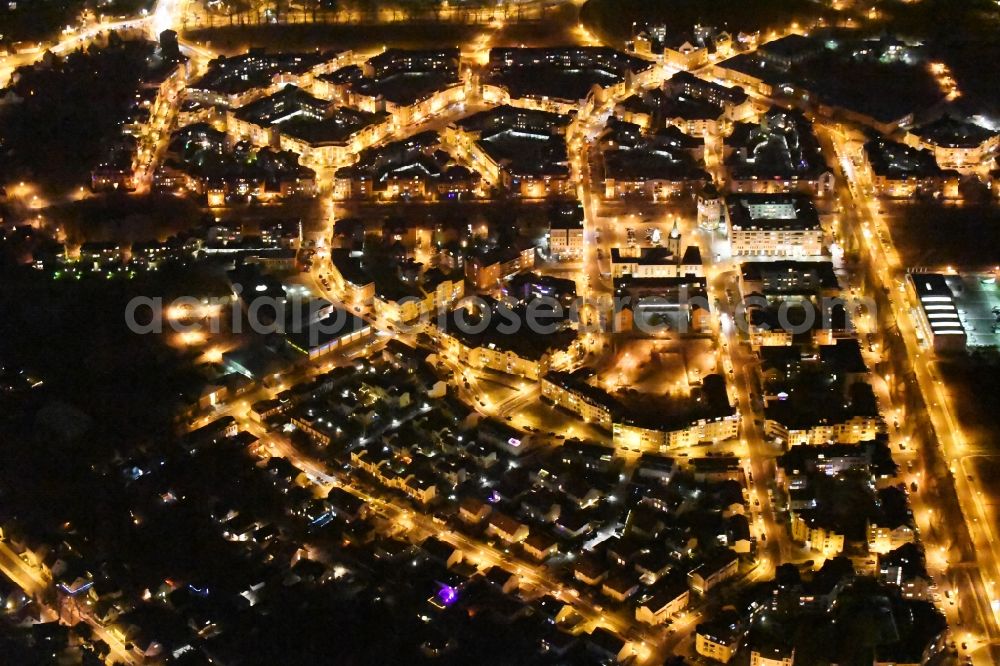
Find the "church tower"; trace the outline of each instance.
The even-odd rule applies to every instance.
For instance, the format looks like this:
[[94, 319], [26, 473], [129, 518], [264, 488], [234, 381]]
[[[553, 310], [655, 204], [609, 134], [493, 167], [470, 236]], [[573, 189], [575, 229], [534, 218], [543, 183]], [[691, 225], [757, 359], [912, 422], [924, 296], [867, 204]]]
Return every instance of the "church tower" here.
[[677, 219], [675, 217], [674, 222], [667, 241], [667, 248], [676, 260], [680, 260], [681, 236], [678, 225]]

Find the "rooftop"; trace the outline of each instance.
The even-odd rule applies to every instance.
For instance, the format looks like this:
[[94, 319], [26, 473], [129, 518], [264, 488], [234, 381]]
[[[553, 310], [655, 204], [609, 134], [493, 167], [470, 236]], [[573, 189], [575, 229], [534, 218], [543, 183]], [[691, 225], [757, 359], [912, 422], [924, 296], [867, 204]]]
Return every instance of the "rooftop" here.
[[491, 48], [489, 63], [490, 70], [489, 81], [507, 88], [513, 97], [546, 97], [573, 102], [584, 99], [595, 85], [606, 87], [614, 85], [624, 80], [628, 72], [639, 73], [653, 67], [652, 63], [606, 47], [574, 47], [535, 48]]
[[810, 123], [801, 113], [772, 108], [759, 123], [735, 123], [732, 134], [724, 140], [727, 152], [726, 163], [734, 179], [769, 179], [815, 178], [826, 172], [828, 168]]
[[944, 173], [937, 163], [931, 151], [918, 149], [880, 137], [865, 142], [864, 149], [868, 161], [873, 171], [876, 175], [894, 179], [906, 178], [911, 176], [919, 178], [934, 177], [940, 177]]
[[346, 144], [350, 138], [365, 128], [383, 122], [388, 118], [388, 114], [380, 112], [376, 113], [370, 113], [341, 106], [322, 119], [314, 120], [301, 117], [290, 119], [283, 123], [281, 127], [282, 132], [294, 138], [302, 140], [314, 146], [323, 145], [335, 145]]
[[305, 118], [312, 120], [319, 120], [323, 118], [330, 103], [316, 97], [293, 85], [287, 85], [281, 90], [269, 96], [254, 101], [238, 109], [234, 115], [238, 119], [267, 127], [284, 123], [294, 119]]
[[228, 95], [237, 94], [268, 85], [276, 73], [302, 73], [319, 64], [335, 58], [340, 52], [290, 53], [266, 53], [261, 49], [252, 49], [245, 54], [229, 57], [221, 56], [212, 61], [204, 75], [191, 84], [192, 88]]
[[999, 133], [968, 121], [955, 118], [949, 115], [945, 115], [932, 122], [914, 129], [913, 133], [929, 143], [942, 147], [957, 148], [975, 148], [999, 134]]
[[[538, 333], [531, 331], [527, 323], [527, 310], [523, 307], [516, 307], [510, 310], [521, 324], [514, 332], [510, 331], [510, 314], [501, 314], [499, 301], [483, 295], [479, 300], [488, 310], [478, 306], [471, 309], [461, 308], [449, 312], [446, 318], [438, 318], [434, 324], [470, 348], [484, 347], [501, 351], [508, 351], [528, 360], [538, 360], [543, 356], [557, 350], [566, 350], [576, 338], [576, 332], [559, 325], [568, 322], [546, 314], [538, 314], [546, 327], [556, 326], [556, 331], [548, 333]], [[551, 315], [558, 315], [560, 311], [553, 311]], [[481, 327], [485, 321], [486, 327]]]
[[805, 261], [782, 260], [765, 262], [748, 262], [740, 264], [743, 281], [754, 282], [764, 282], [764, 294], [814, 292], [820, 290], [835, 290], [840, 286], [831, 261]]
[[818, 213], [811, 199], [807, 196], [799, 194], [733, 194], [725, 197], [731, 226], [735, 229], [750, 230], [809, 230], [821, 228]]

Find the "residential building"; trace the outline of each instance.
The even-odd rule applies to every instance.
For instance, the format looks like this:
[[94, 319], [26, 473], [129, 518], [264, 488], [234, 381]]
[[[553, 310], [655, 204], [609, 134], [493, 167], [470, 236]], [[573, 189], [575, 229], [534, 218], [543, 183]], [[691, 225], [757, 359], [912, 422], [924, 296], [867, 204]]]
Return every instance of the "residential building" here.
[[1000, 132], [983, 127], [974, 123], [947, 115], [944, 115], [934, 121], [911, 130], [906, 139], [908, 144], [931, 150], [938, 165], [945, 169], [955, 169], [966, 172], [990, 163], [1000, 148]]
[[562, 113], [574, 113], [588, 104], [604, 101], [613, 95], [619, 95], [651, 79], [655, 69], [652, 62], [606, 47], [567, 46], [562, 47], [518, 48], [503, 47], [490, 49], [488, 71], [484, 81], [483, 97], [501, 100], [521, 106]]
[[867, 142], [863, 147], [864, 165], [868, 169], [875, 192], [880, 196], [891, 198], [910, 198], [916, 196], [940, 196], [951, 199], [958, 198], [960, 175], [958, 171], [940, 169], [931, 150], [914, 148], [878, 137]]
[[492, 536], [496, 536], [506, 542], [511, 543], [516, 543], [521, 542], [528, 538], [530, 530], [529, 526], [521, 523], [507, 515], [497, 511], [493, 511], [487, 519], [487, 525], [486, 532]]
[[741, 295], [746, 298], [754, 293], [769, 298], [785, 298], [799, 296], [830, 298], [837, 296], [840, 292], [839, 282], [834, 270], [832, 262], [813, 260], [778, 260], [745, 262], [740, 265], [739, 282]]
[[917, 540], [916, 525], [909, 503], [908, 495], [903, 487], [888, 487], [877, 490], [877, 514], [867, 521], [867, 539], [869, 551], [880, 554], [886, 554]]
[[724, 611], [711, 621], [698, 624], [695, 631], [695, 650], [698, 655], [726, 664], [732, 659], [745, 635], [745, 629], [739, 615], [734, 611]]
[[640, 126], [612, 118], [599, 138], [604, 178], [604, 198], [608, 200], [635, 198], [658, 201], [701, 190], [713, 179], [700, 165], [704, 150], [704, 141], [688, 135], [672, 125], [647, 135], [642, 134]]
[[385, 113], [390, 117], [392, 129], [396, 130], [418, 124], [451, 106], [464, 103], [467, 93], [466, 86], [459, 76], [459, 48], [412, 50], [390, 48], [371, 58], [361, 65], [349, 65], [318, 78], [315, 90], [321, 95], [336, 102], [372, 113]]
[[732, 255], [739, 256], [798, 257], [821, 256], [824, 252], [824, 233], [814, 204], [807, 196], [795, 194], [734, 194], [726, 197], [726, 222]]
[[620, 403], [602, 389], [587, 383], [585, 375], [580, 372], [570, 373], [556, 371], [547, 373], [541, 380], [541, 395], [543, 400], [580, 416], [584, 421], [598, 425], [610, 432], [613, 428], [613, 423], [623, 410]]
[[690, 591], [685, 581], [680, 580], [663, 584], [658, 589], [642, 598], [637, 604], [635, 614], [636, 620], [652, 626], [664, 624], [689, 606]]
[[561, 198], [576, 194], [576, 183], [570, 178], [569, 161], [566, 143], [566, 132], [572, 117], [549, 112], [502, 105], [470, 116], [448, 127], [443, 133], [445, 143], [466, 157], [492, 187], [508, 192], [513, 196], [526, 199]]
[[576, 333], [568, 327], [567, 313], [562, 313], [563, 319], [553, 309], [545, 316], [546, 326], [555, 327], [544, 333], [529, 331], [527, 325], [518, 326], [514, 331], [507, 330], [512, 320], [524, 324], [528, 315], [523, 305], [512, 308], [489, 297], [481, 297], [479, 304], [467, 304], [452, 311], [445, 317], [438, 317], [428, 327], [428, 333], [437, 340], [442, 353], [454, 360], [478, 369], [489, 369], [537, 381], [552, 369], [568, 363], [577, 338]]
[[717, 56], [727, 56], [733, 52], [733, 39], [730, 33], [711, 26], [695, 25], [691, 31], [680, 32], [672, 31], [665, 24], [646, 27], [637, 33], [627, 45], [628, 50], [644, 57], [654, 58], [659, 62], [686, 70], [695, 69], [708, 63], [711, 58]]
[[845, 543], [845, 535], [840, 527], [830, 522], [830, 517], [821, 510], [806, 509], [790, 511], [791, 527], [791, 533], [793, 540], [803, 544], [811, 550], [821, 553], [828, 558], [833, 557], [843, 552]]
[[728, 170], [729, 187], [732, 192], [761, 193], [767, 194], [797, 192], [823, 197], [833, 192], [834, 177], [826, 162], [811, 124], [801, 113], [773, 108], [756, 123], [736, 123], [732, 132], [724, 141], [724, 160]]
[[560, 206], [554, 206], [549, 215], [549, 256], [562, 260], [574, 260], [582, 257], [584, 250], [584, 220], [582, 207], [578, 204]]
[[695, 594], [703, 596], [711, 590], [734, 576], [738, 573], [739, 559], [735, 552], [728, 550], [724, 550], [710, 558], [690, 572], [687, 577], [690, 589]]
[[536, 249], [533, 245], [522, 246], [494, 247], [468, 257], [464, 261], [466, 278], [475, 290], [487, 291], [500, 286], [503, 281], [520, 272], [533, 269], [535, 265]]
[[653, 416], [646, 414], [639, 416], [627, 414], [613, 424], [613, 442], [615, 447], [639, 453], [662, 453], [675, 449], [691, 447], [703, 442], [718, 442], [733, 438], [738, 434], [739, 418], [729, 401], [724, 379], [718, 375], [709, 375], [704, 378], [700, 400], [689, 404], [686, 410], [681, 405], [673, 406], [672, 413]]
[[303, 53], [267, 53], [263, 48], [253, 48], [244, 54], [233, 56], [221, 56], [211, 61], [205, 73], [185, 89], [186, 99], [210, 107], [239, 108], [257, 99], [271, 94], [290, 84], [303, 88], [310, 88], [315, 77], [341, 67], [353, 58], [351, 51], [338, 51]]
[[793, 647], [788, 647], [783, 645], [760, 647], [756, 647], [751, 650], [750, 659], [750, 666], [793, 666], [795, 651]]

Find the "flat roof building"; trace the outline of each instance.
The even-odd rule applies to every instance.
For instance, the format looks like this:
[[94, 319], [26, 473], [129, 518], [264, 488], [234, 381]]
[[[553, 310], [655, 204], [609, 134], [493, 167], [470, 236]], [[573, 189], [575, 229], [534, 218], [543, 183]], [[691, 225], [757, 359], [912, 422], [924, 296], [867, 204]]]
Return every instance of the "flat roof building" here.
[[799, 295], [834, 295], [839, 292], [839, 283], [831, 261], [823, 261], [778, 260], [745, 262], [740, 265], [740, 286], [743, 297], [753, 294], [780, 297]]
[[372, 332], [372, 327], [368, 322], [340, 308], [333, 308], [333, 312], [318, 320], [305, 322], [291, 330], [286, 330], [285, 339], [290, 349], [305, 355], [311, 360], [369, 337]]
[[726, 219], [733, 256], [751, 256], [756, 255], [786, 257], [818, 256], [823, 254], [823, 231], [815, 205], [809, 197], [799, 194], [736, 194], [726, 197]]
[[907, 277], [907, 285], [918, 305], [918, 330], [928, 345], [938, 352], [953, 352], [964, 351], [968, 339], [956, 305], [953, 293], [944, 275], [927, 273], [909, 273]]

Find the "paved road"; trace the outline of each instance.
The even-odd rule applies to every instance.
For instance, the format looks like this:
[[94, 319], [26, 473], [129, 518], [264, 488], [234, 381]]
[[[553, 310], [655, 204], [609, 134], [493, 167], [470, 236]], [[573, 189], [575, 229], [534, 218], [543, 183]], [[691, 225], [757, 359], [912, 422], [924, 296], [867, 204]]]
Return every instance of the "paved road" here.
[[[994, 581], [998, 580], [998, 545], [993, 538], [990, 517], [980, 499], [980, 491], [962, 470], [965, 457], [968, 453], [964, 436], [952, 412], [952, 406], [934, 369], [932, 354], [920, 346], [911, 314], [915, 306], [899, 288], [903, 283], [904, 268], [892, 243], [891, 235], [881, 216], [878, 202], [866, 196], [865, 176], [855, 169], [844, 146], [847, 134], [842, 127], [824, 123], [820, 137], [833, 160], [840, 177], [839, 193], [848, 230], [865, 252], [864, 261], [869, 262], [881, 293], [872, 294], [877, 302], [887, 303], [905, 346], [905, 357], [896, 359], [898, 363], [913, 370], [934, 431], [916, 434], [929, 446], [938, 446], [945, 460], [952, 465], [956, 494], [938, 493], [938, 498], [958, 497], [958, 505], [954, 513], [965, 517], [964, 529], [952, 526], [951, 537], [974, 559], [975, 567], [963, 568], [959, 579], [960, 601], [958, 609], [945, 605], [956, 635], [970, 646], [970, 655], [978, 665], [996, 663], [999, 633], [992, 605]], [[966, 605], [972, 611], [956, 615], [956, 611]], [[929, 544], [928, 552], [932, 552], [936, 544]], [[938, 479], [938, 483], [947, 483], [947, 479]]]
[[[51, 582], [37, 569], [28, 564], [14, 553], [5, 542], [0, 541], [0, 570], [26, 593], [38, 602], [44, 611], [44, 619], [51, 621], [62, 618], [56, 611], [41, 600], [49, 597], [52, 593]], [[104, 641], [110, 648], [109, 661], [113, 660], [129, 664], [140, 664], [142, 660], [134, 651], [126, 650], [125, 645], [99, 622], [89, 614], [81, 614], [81, 619], [91, 626], [96, 637]]]

